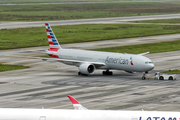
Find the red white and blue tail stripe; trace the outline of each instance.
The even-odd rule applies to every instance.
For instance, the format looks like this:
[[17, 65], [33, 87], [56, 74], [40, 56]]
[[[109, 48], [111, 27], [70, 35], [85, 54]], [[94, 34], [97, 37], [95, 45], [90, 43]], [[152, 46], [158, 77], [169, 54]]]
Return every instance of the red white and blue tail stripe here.
[[47, 23], [45, 23], [46, 31], [47, 31], [47, 35], [49, 43], [49, 47], [50, 47], [49, 51], [57, 52], [60, 48], [61, 50], [61, 48], [52, 30], [49, 24]]

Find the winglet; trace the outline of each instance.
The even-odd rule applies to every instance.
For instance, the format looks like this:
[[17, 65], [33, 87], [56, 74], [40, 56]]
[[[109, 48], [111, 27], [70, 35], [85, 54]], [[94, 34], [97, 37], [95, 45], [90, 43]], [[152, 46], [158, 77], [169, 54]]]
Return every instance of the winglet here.
[[76, 99], [69, 95], [67, 97], [70, 99], [73, 105], [75, 110], [88, 110], [88, 109], [82, 106]]
[[71, 100], [72, 104], [80, 104], [76, 99], [69, 95], [67, 97]]

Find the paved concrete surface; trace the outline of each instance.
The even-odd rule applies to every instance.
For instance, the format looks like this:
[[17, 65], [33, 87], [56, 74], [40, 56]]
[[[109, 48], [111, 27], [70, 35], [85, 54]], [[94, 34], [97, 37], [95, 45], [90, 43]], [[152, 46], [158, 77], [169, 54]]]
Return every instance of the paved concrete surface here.
[[[0, 107], [3, 108], [9, 107], [22, 108], [38, 108], [45, 107], [43, 108], [64, 109], [71, 109], [73, 108], [70, 102], [66, 96], [71, 95], [75, 97], [81, 104], [90, 109], [103, 109], [123, 110], [121, 109], [130, 110], [153, 110], [176, 111], [180, 111], [180, 81], [179, 74], [176, 81], [163, 81], [150, 79], [145, 80], [141, 80], [141, 73], [132, 74], [126, 73], [122, 71], [114, 71], [114, 76], [103, 76], [100, 70], [96, 71], [94, 75], [90, 76], [77, 76], [78, 68], [73, 66], [68, 66], [58, 62], [52, 61], [41, 61], [41, 59], [35, 59], [23, 57], [13, 57], [16, 56], [39, 56], [43, 54], [37, 54], [26, 49], [16, 49], [12, 51], [8, 50], [0, 51], [0, 62], [8, 64], [18, 64], [23, 65], [30, 66], [30, 68], [26, 69], [4, 72], [0, 72]], [[171, 52], [151, 54], [146, 55], [155, 62], [155, 69], [150, 72], [149, 76], [153, 76], [154, 72], [164, 70], [180, 68], [180, 57], [179, 55], [180, 51], [174, 51], [176, 52]], [[27, 48], [37, 51], [41, 51], [45, 49], [38, 46], [37, 48]]]
[[149, 20], [165, 19], [180, 18], [180, 14], [167, 14], [165, 15], [157, 15], [141, 16], [124, 17], [120, 17], [104, 18], [87, 19], [70, 20], [51, 21], [42, 21], [28, 22], [0, 22], [0, 29], [10, 29], [19, 28], [36, 27], [40, 27], [44, 26], [44, 23], [46, 22], [50, 23], [51, 26], [64, 25], [68, 25], [85, 24], [98, 24], [115, 23], [120, 23], [124, 22], [123, 23], [128, 21], [132, 21]]
[[[40, 56], [44, 54], [34, 53], [34, 51], [42, 51], [49, 48], [48, 47], [39, 47], [19, 49], [9, 50], [0, 50], [0, 63], [9, 64], [16, 64], [30, 66], [30, 68], [26, 69], [3, 72], [0, 72], [0, 108], [12, 107], [17, 108], [42, 108], [40, 107], [59, 109], [73, 109], [71, 103], [66, 96], [71, 95], [75, 97], [81, 104], [90, 109], [94, 109], [133, 110], [152, 110], [175, 111], [180, 111], [180, 75], [177, 75], [177, 81], [163, 81], [150, 79], [148, 80], [141, 80], [141, 73], [131, 74], [120, 71], [114, 71], [114, 76], [103, 76], [100, 70], [97, 70], [93, 76], [77, 76], [78, 68], [73, 66], [68, 66], [58, 62], [52, 61], [43, 61], [40, 59], [34, 59], [22, 56]], [[154, 61], [155, 65], [155, 69], [150, 72], [149, 76], [152, 77], [156, 71], [162, 71], [172, 69], [180, 69], [180, 57], [179, 55], [180, 51], [176, 51], [172, 52], [169, 52], [145, 55]], [[73, 48], [90, 49], [102, 46], [119, 44], [123, 45], [130, 44], [139, 44], [147, 42], [157, 41], [152, 37], [117, 40], [104, 42], [95, 42], [63, 45], [62, 48]], [[0, 29], [9, 28], [25, 27], [40, 26], [44, 26], [44, 24], [37, 22], [19, 23], [16, 22], [12, 23], [0, 23]], [[176, 34], [174, 38], [165, 39], [169, 36], [160, 36], [159, 40], [172, 40], [179, 39], [179, 34]], [[86, 20], [75, 21], [71, 20], [62, 24], [69, 24], [73, 22], [73, 24], [87, 23]], [[62, 23], [54, 21], [52, 25], [59, 25]], [[106, 22], [112, 22], [111, 18], [105, 18]], [[97, 23], [103, 19], [92, 19]], [[118, 21], [120, 19], [118, 18], [112, 21]], [[150, 15], [148, 19], [153, 19]], [[157, 18], [162, 19], [162, 15]], [[179, 16], [179, 14], [173, 16], [175, 17]], [[129, 20], [135, 20], [130, 17]], [[87, 20], [88, 21], [92, 22], [91, 20]]]

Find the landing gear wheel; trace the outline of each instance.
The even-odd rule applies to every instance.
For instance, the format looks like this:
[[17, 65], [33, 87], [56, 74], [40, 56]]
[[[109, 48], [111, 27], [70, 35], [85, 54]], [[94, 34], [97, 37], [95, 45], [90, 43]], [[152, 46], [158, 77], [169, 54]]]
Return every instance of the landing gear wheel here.
[[113, 75], [113, 72], [108, 70], [104, 71], [101, 73], [104, 75]]
[[80, 72], [78, 72], [78, 75], [82, 75], [82, 73]]
[[78, 72], [78, 75], [85, 76], [90, 76], [88, 74], [84, 74], [80, 72]]
[[147, 79], [146, 78], [146, 72], [143, 72], [142, 79], [143, 80]]
[[111, 71], [107, 72], [106, 71], [106, 75], [113, 75], [113, 72]]
[[105, 75], [106, 75], [106, 71], [103, 71], [102, 74]]

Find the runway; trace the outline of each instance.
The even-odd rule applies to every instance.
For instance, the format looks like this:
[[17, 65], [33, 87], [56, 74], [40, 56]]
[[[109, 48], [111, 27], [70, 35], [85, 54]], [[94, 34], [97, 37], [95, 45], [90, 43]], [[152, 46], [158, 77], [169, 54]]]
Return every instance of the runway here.
[[68, 20], [52, 21], [43, 21], [27, 22], [0, 22], [0, 29], [12, 29], [19, 28], [36, 27], [41, 27], [43, 26], [44, 28], [44, 23], [46, 22], [50, 23], [51, 26], [64, 25], [68, 25], [85, 24], [98, 24], [115, 23], [120, 23], [128, 21], [137, 21], [144, 20], [165, 19], [180, 18], [180, 14], [168, 14], [164, 15], [157, 15], [141, 16], [124, 17], [120, 17], [104, 18], [87, 19], [72, 20]]
[[[110, 109], [113, 110], [140, 110], [175, 111], [180, 111], [180, 76], [177, 74], [177, 80], [173, 81], [163, 81], [151, 79], [141, 80], [141, 73], [130, 74], [122, 71], [113, 71], [114, 75], [112, 76], [103, 76], [101, 70], [97, 70], [92, 76], [77, 76], [78, 68], [73, 66], [68, 66], [58, 62], [52, 61], [42, 61], [41, 59], [29, 58], [44, 55], [40, 53], [34, 53], [34, 51], [43, 51], [49, 48], [47, 47], [38, 47], [7, 50], [0, 50], [0, 63], [30, 66], [30, 68], [26, 69], [3, 72], [0, 72], [0, 108], [40, 108], [44, 107], [46, 109], [73, 109], [71, 103], [66, 96], [71, 95], [75, 97], [81, 104], [89, 109], [104, 110]], [[125, 39], [115, 40], [104, 42], [103, 41], [99, 42], [79, 43], [74, 44], [62, 45], [63, 48], [91, 49], [109, 45], [115, 46], [116, 45], [138, 44], [150, 42], [156, 42], [156, 40], [175, 40], [180, 38], [179, 34], [169, 35], [174, 37], [168, 37], [168, 35]], [[153, 77], [155, 72], [173, 69], [180, 69], [180, 57], [179, 55], [180, 51], [175, 51], [171, 52], [168, 52], [145, 55], [155, 62], [155, 69], [150, 72], [148, 76]], [[44, 23], [36, 22], [22, 22], [14, 22], [0, 24], [0, 29], [8, 28], [27, 27], [40, 26], [44, 26]], [[74, 24], [87, 23], [87, 21], [94, 22], [90, 20], [71, 20], [65, 22], [55, 21], [49, 24], [56, 25]], [[111, 20], [111, 18], [105, 18], [106, 22], [117, 21], [120, 19]], [[135, 17], [133, 18], [129, 17], [129, 20], [138, 19]], [[94, 19], [95, 22], [103, 20], [101, 19]], [[174, 17], [179, 16], [180, 15], [174, 15]], [[152, 19], [150, 16], [148, 19]]]

